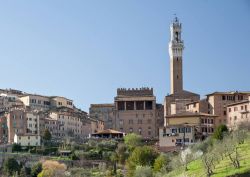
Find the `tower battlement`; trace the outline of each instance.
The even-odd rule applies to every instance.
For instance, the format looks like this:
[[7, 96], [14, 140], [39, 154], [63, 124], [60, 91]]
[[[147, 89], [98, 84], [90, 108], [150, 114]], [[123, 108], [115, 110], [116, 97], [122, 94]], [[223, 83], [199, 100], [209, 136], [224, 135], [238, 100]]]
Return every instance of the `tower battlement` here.
[[117, 96], [153, 96], [153, 88], [143, 87], [141, 88], [118, 88], [117, 91]]

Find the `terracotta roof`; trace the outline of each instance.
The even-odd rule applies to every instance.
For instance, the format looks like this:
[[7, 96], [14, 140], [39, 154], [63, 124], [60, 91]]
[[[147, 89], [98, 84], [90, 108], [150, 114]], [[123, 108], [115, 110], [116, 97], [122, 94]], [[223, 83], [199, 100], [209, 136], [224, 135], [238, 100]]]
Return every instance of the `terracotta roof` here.
[[123, 134], [123, 132], [118, 131], [111, 129], [105, 129], [107, 130], [103, 130], [96, 133], [92, 133], [95, 135], [96, 134]]

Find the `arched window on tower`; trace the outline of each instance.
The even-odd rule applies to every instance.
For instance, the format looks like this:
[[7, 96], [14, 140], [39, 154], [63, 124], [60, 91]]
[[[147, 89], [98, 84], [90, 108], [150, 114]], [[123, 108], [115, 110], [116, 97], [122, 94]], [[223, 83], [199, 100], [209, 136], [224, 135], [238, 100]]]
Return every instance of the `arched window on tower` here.
[[177, 74], [177, 80], [179, 78]]
[[178, 62], [178, 58], [177, 56], [177, 60]]
[[178, 32], [175, 32], [175, 39], [177, 42], [179, 37], [178, 36]]

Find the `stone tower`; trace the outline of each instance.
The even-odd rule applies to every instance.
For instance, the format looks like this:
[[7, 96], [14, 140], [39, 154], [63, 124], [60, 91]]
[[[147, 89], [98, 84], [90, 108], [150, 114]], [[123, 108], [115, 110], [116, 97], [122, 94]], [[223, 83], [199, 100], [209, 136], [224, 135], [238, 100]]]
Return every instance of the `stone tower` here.
[[181, 28], [182, 26], [177, 17], [176, 16], [170, 27], [171, 37], [171, 39], [169, 43], [169, 47], [170, 63], [170, 70], [171, 90], [171, 94], [174, 94], [183, 91], [183, 78], [182, 59], [184, 44], [181, 38]]

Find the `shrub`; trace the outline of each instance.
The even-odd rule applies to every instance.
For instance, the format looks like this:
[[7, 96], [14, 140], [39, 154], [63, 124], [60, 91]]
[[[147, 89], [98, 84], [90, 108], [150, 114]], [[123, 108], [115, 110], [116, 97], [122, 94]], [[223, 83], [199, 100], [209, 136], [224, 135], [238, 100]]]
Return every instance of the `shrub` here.
[[226, 125], [219, 125], [215, 130], [214, 135], [213, 133], [213, 138], [218, 140], [222, 140], [224, 135], [224, 133], [228, 132], [228, 129]]
[[154, 171], [157, 172], [158, 172], [164, 169], [164, 171], [170, 171], [170, 167], [169, 165], [170, 159], [166, 156], [168, 155], [162, 154], [160, 155], [156, 158], [156, 159], [154, 163]]
[[127, 161], [128, 172], [128, 176], [133, 176], [134, 171], [137, 165], [138, 166], [151, 166], [153, 165], [155, 160], [158, 155], [158, 153], [151, 147], [147, 146], [144, 146], [140, 147], [136, 147], [132, 153], [129, 157]]
[[22, 151], [22, 148], [20, 144], [18, 144], [14, 143], [12, 146], [12, 151], [14, 152], [18, 152]]
[[18, 163], [14, 158], [11, 158], [7, 159], [4, 163], [4, 170], [7, 174], [12, 175], [15, 173], [20, 171], [21, 167]]
[[137, 166], [134, 174], [134, 177], [153, 177], [153, 174], [151, 168], [148, 166]]
[[37, 176], [42, 170], [42, 165], [39, 161], [37, 164], [33, 165], [32, 169], [31, 170], [31, 176], [33, 177], [37, 177]]
[[124, 142], [130, 151], [131, 151], [136, 147], [141, 145], [142, 143], [142, 138], [141, 136], [134, 133], [131, 133], [127, 135], [124, 137]]

